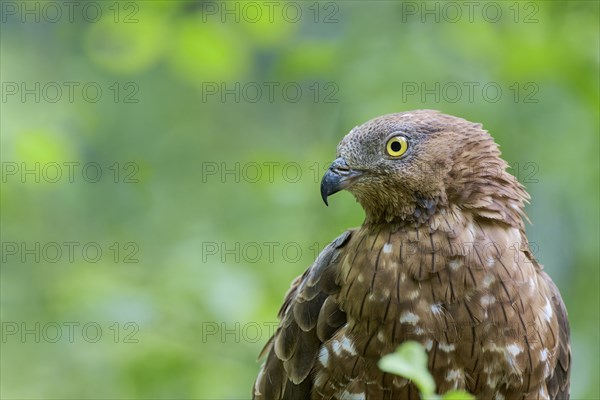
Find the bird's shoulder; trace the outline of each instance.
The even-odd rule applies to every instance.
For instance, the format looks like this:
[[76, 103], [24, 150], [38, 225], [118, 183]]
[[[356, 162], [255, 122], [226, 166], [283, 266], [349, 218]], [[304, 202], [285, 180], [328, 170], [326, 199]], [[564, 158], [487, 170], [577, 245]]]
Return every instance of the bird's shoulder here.
[[543, 278], [550, 290], [552, 309], [558, 323], [558, 346], [554, 354], [556, 359], [555, 366], [551, 374], [546, 380], [547, 390], [551, 399], [569, 399], [570, 379], [571, 353], [570, 342], [570, 327], [568, 321], [566, 308], [560, 294], [559, 290], [549, 276], [545, 272], [541, 272]]
[[337, 279], [341, 255], [356, 229], [351, 229], [344, 232], [323, 249], [312, 265], [301, 275], [294, 280], [286, 295], [278, 314], [280, 321], [279, 326], [262, 351], [259, 358], [267, 356], [254, 386], [254, 399], [288, 399], [309, 398], [312, 389], [311, 372], [315, 364], [319, 350], [323, 342], [327, 341], [346, 321], [346, 315], [338, 306], [333, 297], [339, 290]]

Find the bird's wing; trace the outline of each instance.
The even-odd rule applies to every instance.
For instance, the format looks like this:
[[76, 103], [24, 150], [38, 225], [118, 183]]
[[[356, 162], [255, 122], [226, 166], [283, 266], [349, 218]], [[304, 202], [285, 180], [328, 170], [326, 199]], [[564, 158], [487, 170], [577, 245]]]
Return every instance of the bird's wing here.
[[295, 279], [278, 314], [280, 321], [278, 329], [262, 351], [260, 357], [267, 356], [255, 383], [253, 393], [253, 399], [275, 400], [280, 399], [309, 399], [312, 386], [312, 380], [310, 375], [322, 343], [331, 337], [346, 321], [346, 316], [337, 306], [332, 296], [340, 290], [336, 282], [343, 248], [350, 238], [352, 231], [346, 231], [324, 249], [309, 269], [302, 275]]
[[553, 311], [557, 317], [559, 330], [558, 340], [559, 340], [556, 365], [552, 375], [546, 380], [548, 392], [551, 399], [569, 399], [570, 375], [571, 352], [570, 345], [570, 330], [565, 306], [559, 293], [558, 289], [547, 274], [542, 272], [543, 277], [551, 292]]

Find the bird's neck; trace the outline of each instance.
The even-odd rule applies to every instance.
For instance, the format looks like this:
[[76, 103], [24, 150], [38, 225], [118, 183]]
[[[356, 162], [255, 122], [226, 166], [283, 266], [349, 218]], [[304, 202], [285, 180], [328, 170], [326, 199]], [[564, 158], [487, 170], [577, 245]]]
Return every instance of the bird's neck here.
[[397, 199], [380, 203], [376, 201], [368, 201], [364, 203], [360, 200], [362, 206], [365, 212], [365, 224], [383, 224], [390, 223], [396, 225], [418, 225], [425, 224], [442, 208], [446, 207], [446, 200], [444, 196], [427, 197], [417, 194], [409, 198], [398, 195]]
[[453, 184], [446, 183], [444, 188], [440, 188], [425, 195], [417, 192], [407, 193], [400, 190], [387, 191], [385, 194], [369, 192], [354, 192], [355, 196], [365, 210], [366, 218], [365, 223], [371, 224], [388, 223], [406, 224], [415, 226], [427, 224], [438, 214], [456, 205], [465, 212], [469, 212], [478, 217], [504, 223], [516, 228], [524, 229], [523, 218], [527, 218], [524, 212], [524, 205], [530, 197], [516, 178], [506, 171], [507, 165], [500, 157], [486, 159], [484, 164], [468, 170], [454, 169], [448, 173], [447, 180]]
[[382, 203], [371, 201], [364, 203], [364, 199], [359, 200], [365, 212], [365, 225], [373, 225], [388, 224], [400, 226], [411, 226], [416, 227], [424, 225], [430, 225], [437, 217], [451, 209], [459, 209], [476, 217], [502, 223], [523, 230], [524, 226], [523, 218], [527, 218], [524, 212], [524, 204], [529, 197], [520, 184], [511, 176], [507, 174], [504, 176], [512, 178], [512, 187], [508, 190], [504, 189], [508, 182], [508, 178], [499, 184], [491, 184], [482, 191], [464, 191], [460, 193], [460, 202], [445, 194], [431, 197], [416, 195], [412, 198], [404, 198], [400, 196], [396, 199]]

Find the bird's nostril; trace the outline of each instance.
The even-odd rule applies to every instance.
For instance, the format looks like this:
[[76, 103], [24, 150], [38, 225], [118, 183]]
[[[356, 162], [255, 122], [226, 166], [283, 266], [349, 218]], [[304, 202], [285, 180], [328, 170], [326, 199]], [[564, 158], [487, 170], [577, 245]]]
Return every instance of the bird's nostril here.
[[330, 166], [329, 169], [333, 172], [341, 175], [349, 173], [351, 170], [344, 159], [340, 157], [335, 160], [334, 161]]
[[333, 172], [339, 175], [346, 175], [350, 174], [351, 170], [351, 169], [346, 166], [347, 167], [333, 167], [333, 166], [329, 169]]

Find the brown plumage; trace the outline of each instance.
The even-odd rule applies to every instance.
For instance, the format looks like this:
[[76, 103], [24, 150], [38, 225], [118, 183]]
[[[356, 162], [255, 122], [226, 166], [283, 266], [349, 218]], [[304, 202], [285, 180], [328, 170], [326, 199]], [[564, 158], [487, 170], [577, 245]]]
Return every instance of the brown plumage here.
[[255, 399], [418, 399], [418, 391], [410, 381], [378, 370], [377, 361], [407, 339], [421, 342], [429, 354], [429, 366], [440, 394], [452, 389], [464, 389], [482, 399], [565, 399], [569, 397], [570, 344], [566, 310], [556, 286], [530, 253], [524, 229], [524, 203], [530, 197], [509, 172], [492, 137], [478, 124], [427, 109], [381, 116], [353, 129], [338, 146], [336, 159], [324, 177], [321, 189], [324, 198], [344, 188], [353, 193], [367, 215], [362, 227], [349, 230], [332, 242], [303, 275], [294, 280], [279, 313], [281, 324], [260, 355], [267, 355], [252, 392]]

